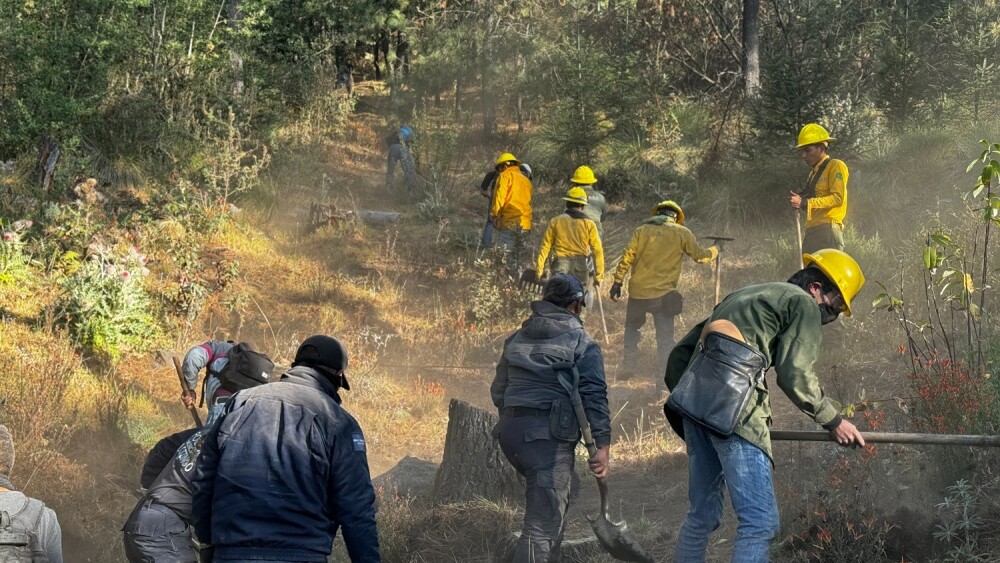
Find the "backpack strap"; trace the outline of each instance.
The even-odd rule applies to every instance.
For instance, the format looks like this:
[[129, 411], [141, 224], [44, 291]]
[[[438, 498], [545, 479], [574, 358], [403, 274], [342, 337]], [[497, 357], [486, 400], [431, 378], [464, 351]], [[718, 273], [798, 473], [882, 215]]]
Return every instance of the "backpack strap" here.
[[31, 522], [31, 529], [27, 531], [37, 531], [43, 518], [46, 506], [42, 501], [28, 497], [26, 497], [25, 505], [14, 514], [12, 520], [19, 517], [24, 521]]

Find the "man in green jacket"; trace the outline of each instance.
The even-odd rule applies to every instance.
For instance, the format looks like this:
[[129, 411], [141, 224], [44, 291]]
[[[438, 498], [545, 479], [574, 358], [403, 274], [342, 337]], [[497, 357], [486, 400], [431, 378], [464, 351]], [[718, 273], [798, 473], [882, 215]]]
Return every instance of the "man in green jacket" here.
[[[713, 311], [710, 317], [695, 326], [672, 351], [664, 378], [669, 390], [674, 390], [683, 376], [699, 377], [701, 370], [720, 365], [709, 360], [726, 353], [721, 344], [716, 351], [704, 337], [715, 332], [725, 336], [731, 347], [734, 340], [764, 356], [765, 368], [774, 366], [778, 386], [800, 410], [830, 432], [831, 439], [844, 446], [864, 445], [864, 439], [852, 423], [839, 417], [839, 405], [824, 394], [813, 368], [821, 347], [822, 325], [834, 321], [841, 312], [851, 315], [851, 302], [865, 282], [863, 273], [855, 260], [840, 250], [824, 249], [803, 257], [805, 266], [785, 283], [767, 283], [749, 286], [728, 295]], [[772, 464], [769, 430], [771, 412], [766, 381], [762, 378], [741, 415], [734, 433], [726, 438], [670, 409], [664, 409], [672, 426], [685, 440], [689, 457], [689, 509], [679, 535], [675, 561], [686, 563], [703, 562], [710, 533], [719, 527], [723, 509], [724, 487], [728, 489], [738, 524], [732, 562], [767, 562], [769, 545], [781, 527], [771, 474]], [[696, 364], [692, 363], [702, 353], [707, 359]], [[685, 375], [688, 365], [697, 366]]]

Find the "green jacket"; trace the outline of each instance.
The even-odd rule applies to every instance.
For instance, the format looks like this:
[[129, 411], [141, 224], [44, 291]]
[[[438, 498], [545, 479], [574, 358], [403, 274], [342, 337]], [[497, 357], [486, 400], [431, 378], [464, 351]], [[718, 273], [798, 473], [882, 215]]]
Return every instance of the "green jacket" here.
[[607, 204], [604, 194], [590, 186], [582, 186], [588, 197], [588, 202], [582, 211], [594, 222], [598, 229], [598, 233], [602, 240], [604, 235], [603, 220], [606, 213]]
[[[665, 377], [666, 386], [672, 390], [677, 384], [696, 351], [702, 328], [710, 321], [722, 319], [729, 320], [738, 328], [749, 345], [764, 355], [770, 367], [774, 367], [778, 386], [800, 410], [822, 425], [834, 421], [838, 416], [840, 405], [825, 395], [814, 371], [814, 366], [819, 354], [822, 338], [822, 327], [819, 307], [809, 294], [797, 286], [781, 282], [774, 282], [748, 286], [729, 295], [714, 309], [710, 317], [696, 326], [678, 343], [670, 354]], [[772, 458], [769, 430], [771, 413], [766, 380], [762, 380], [748, 406], [736, 430], [737, 434], [759, 447]]]

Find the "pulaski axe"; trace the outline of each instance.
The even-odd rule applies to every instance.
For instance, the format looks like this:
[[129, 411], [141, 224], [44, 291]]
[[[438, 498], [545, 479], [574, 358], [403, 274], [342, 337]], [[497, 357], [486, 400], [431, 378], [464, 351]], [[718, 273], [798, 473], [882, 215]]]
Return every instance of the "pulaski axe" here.
[[714, 236], [705, 236], [701, 238], [710, 239], [718, 247], [719, 251], [715, 259], [714, 286], [714, 290], [715, 306], [720, 302], [721, 278], [721, 255], [722, 243], [729, 242], [735, 240], [734, 238]]
[[[640, 563], [654, 563], [654, 560], [628, 532], [626, 522], [612, 522], [608, 516], [608, 487], [605, 478], [596, 478], [600, 496], [600, 513], [595, 516], [587, 516], [598, 542], [605, 551], [617, 560]], [[552, 365], [557, 374], [558, 381], [569, 394], [581, 431], [584, 443], [591, 459], [597, 455], [597, 448], [593, 438], [591, 429], [585, 413], [578, 387], [579, 383], [579, 374], [574, 364], [567, 362], [560, 362]], [[564, 377], [563, 373], [573, 373], [573, 384]]]
[[[188, 386], [184, 378], [180, 358], [175, 355], [172, 358], [179, 380], [182, 391], [189, 393], [192, 391]], [[187, 407], [197, 427], [202, 427], [203, 425], [199, 415], [197, 409], [193, 404]]]

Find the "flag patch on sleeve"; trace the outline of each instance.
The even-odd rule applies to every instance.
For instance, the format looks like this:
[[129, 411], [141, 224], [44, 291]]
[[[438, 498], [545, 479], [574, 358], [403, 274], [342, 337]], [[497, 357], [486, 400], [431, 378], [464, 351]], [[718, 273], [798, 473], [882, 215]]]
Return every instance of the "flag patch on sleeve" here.
[[366, 444], [362, 433], [352, 433], [353, 448], [355, 452], [366, 452]]

